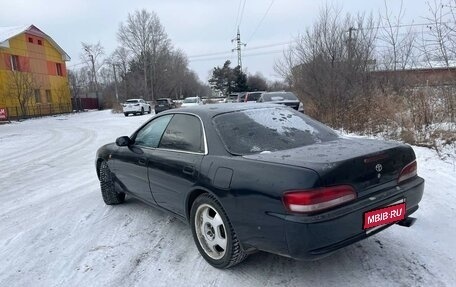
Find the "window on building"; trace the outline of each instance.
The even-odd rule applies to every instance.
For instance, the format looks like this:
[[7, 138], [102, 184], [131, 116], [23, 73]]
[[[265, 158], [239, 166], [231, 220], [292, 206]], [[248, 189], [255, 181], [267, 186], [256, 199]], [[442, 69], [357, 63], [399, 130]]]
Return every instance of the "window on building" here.
[[62, 67], [60, 63], [56, 63], [56, 68], [58, 77], [59, 76], [63, 76], [62, 69]]
[[42, 40], [37, 40], [38, 45], [42, 45]]
[[33, 43], [34, 42], [32, 37], [28, 37], [28, 41], [29, 43]]
[[37, 103], [41, 103], [41, 94], [39, 89], [35, 89], [34, 92], [35, 102]]
[[52, 102], [51, 91], [52, 90], [46, 90], [46, 101], [47, 103], [51, 103]]
[[20, 67], [19, 58], [17, 55], [11, 55], [10, 57], [11, 65], [11, 69], [14, 71], [20, 71]]

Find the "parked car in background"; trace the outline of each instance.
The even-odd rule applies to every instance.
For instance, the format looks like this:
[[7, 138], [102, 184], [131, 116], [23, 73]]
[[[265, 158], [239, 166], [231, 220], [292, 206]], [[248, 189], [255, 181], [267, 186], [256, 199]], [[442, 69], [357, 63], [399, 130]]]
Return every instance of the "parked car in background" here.
[[203, 103], [200, 98], [200, 97], [196, 96], [198, 97], [188, 97], [183, 100], [181, 107], [186, 107], [202, 105]]
[[224, 102], [227, 103], [231, 103], [238, 102], [240, 97], [246, 93], [233, 93], [231, 94], [227, 97], [226, 97]]
[[176, 108], [176, 105], [172, 99], [168, 98], [160, 98], [155, 101], [157, 102], [154, 108], [156, 114], [157, 114], [166, 110]]
[[150, 114], [152, 109], [150, 104], [146, 102], [142, 99], [128, 99], [123, 105], [122, 103], [123, 108], [123, 112], [126, 117], [130, 114], [139, 114], [143, 115], [146, 112]]
[[259, 97], [258, 102], [262, 103], [266, 103], [281, 104], [292, 108], [301, 112], [304, 112], [303, 105], [295, 95], [291, 92], [267, 92], [262, 94], [260, 98]]
[[263, 93], [265, 93], [265, 91], [257, 91], [253, 92], [248, 92], [244, 94], [244, 95], [240, 97], [239, 102], [257, 102]]
[[423, 194], [424, 180], [417, 175], [417, 165], [413, 149], [405, 144], [366, 139], [342, 137], [328, 127], [299, 112], [280, 105], [262, 104], [216, 104], [166, 111], [148, 121], [130, 136], [119, 137], [116, 142], [105, 145], [97, 151], [95, 162], [96, 171], [100, 181], [102, 198], [107, 205], [121, 204], [127, 193], [149, 204], [169, 211], [179, 218], [189, 223], [195, 243], [202, 257], [211, 265], [218, 268], [227, 268], [242, 262], [248, 254], [260, 250], [298, 259], [317, 259], [379, 232], [397, 223], [409, 227], [414, 220], [408, 217], [416, 211]]

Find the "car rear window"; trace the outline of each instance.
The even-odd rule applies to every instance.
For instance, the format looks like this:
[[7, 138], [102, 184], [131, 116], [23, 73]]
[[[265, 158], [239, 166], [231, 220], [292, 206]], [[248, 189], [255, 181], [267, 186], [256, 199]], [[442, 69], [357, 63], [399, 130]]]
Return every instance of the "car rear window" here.
[[263, 100], [266, 101], [278, 101], [291, 100], [298, 101], [298, 99], [293, 93], [289, 92], [282, 92], [280, 93], [267, 93], [263, 94]]
[[289, 149], [337, 139], [338, 137], [336, 133], [328, 127], [296, 111], [287, 108], [277, 107], [272, 108], [264, 108], [247, 110], [223, 114], [216, 116], [213, 120], [215, 127], [227, 149], [231, 153], [239, 155], [245, 155], [263, 152], [270, 152]]
[[168, 104], [168, 100], [157, 100], [157, 104]]
[[126, 103], [138, 103], [138, 100], [127, 100]]
[[262, 92], [256, 92], [252, 93], [249, 93], [248, 96], [247, 101], [258, 101], [258, 100], [262, 94]]
[[197, 98], [195, 97], [191, 97], [193, 98], [188, 98], [184, 99], [183, 103], [195, 103], [197, 102]]

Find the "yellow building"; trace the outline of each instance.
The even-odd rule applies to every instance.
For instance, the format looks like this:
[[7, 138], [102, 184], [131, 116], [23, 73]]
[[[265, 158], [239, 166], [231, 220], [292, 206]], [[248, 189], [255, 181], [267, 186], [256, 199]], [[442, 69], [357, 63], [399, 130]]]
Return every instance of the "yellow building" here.
[[7, 109], [9, 118], [36, 116], [68, 112], [72, 111], [68, 78], [65, 62], [71, 60], [67, 53], [50, 37], [33, 25], [26, 26], [0, 27], [0, 109]]

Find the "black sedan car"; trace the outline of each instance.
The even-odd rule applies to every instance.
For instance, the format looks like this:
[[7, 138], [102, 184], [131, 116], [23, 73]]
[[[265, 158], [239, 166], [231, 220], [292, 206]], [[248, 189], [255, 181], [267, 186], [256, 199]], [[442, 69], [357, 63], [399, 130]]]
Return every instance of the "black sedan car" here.
[[241, 262], [248, 254], [260, 250], [298, 259], [316, 259], [374, 234], [396, 223], [407, 225], [412, 221], [409, 216], [416, 211], [423, 194], [424, 180], [418, 177], [414, 151], [407, 145], [374, 140], [346, 138], [337, 135], [333, 130], [301, 113], [285, 106], [266, 104], [220, 104], [166, 111], [148, 121], [129, 137], [123, 136], [99, 149], [96, 156], [96, 169], [101, 185], [101, 193], [105, 203], [109, 205], [123, 203], [126, 194], [167, 211], [189, 223], [197, 248], [206, 261], [218, 268], [227, 268]]
[[176, 108], [176, 106], [173, 100], [169, 98], [159, 98], [158, 100], [157, 98], [156, 104], [154, 108], [156, 114], [171, 109]]

